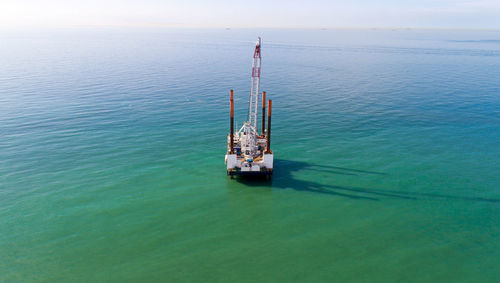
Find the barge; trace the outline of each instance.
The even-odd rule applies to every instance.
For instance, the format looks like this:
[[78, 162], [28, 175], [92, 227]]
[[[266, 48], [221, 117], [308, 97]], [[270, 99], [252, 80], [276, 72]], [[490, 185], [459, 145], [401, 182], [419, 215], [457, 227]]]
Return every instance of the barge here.
[[[266, 126], [266, 92], [260, 93], [261, 53], [261, 38], [259, 37], [255, 47], [253, 58], [251, 82], [251, 91], [249, 103], [249, 110], [248, 119], [243, 125], [238, 132], [234, 133], [234, 91], [230, 89], [230, 130], [227, 139], [227, 151], [225, 157], [225, 162], [227, 166], [227, 173], [232, 179], [234, 175], [253, 176], [265, 176], [268, 178], [273, 174], [273, 153], [270, 147], [271, 143], [271, 122], [272, 100], [268, 100], [267, 105], [267, 129]], [[259, 98], [261, 96], [262, 106], [262, 113], [260, 134], [257, 127]]]

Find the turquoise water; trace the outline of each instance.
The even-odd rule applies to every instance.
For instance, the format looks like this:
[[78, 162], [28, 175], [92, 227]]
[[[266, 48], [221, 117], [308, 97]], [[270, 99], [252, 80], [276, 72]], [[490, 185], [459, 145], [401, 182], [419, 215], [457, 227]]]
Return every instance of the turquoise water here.
[[[31, 31], [1, 31], [0, 41], [0, 281], [74, 281], [81, 282], [126, 281], [329, 282], [333, 281], [412, 282], [493, 282], [499, 279], [500, 251], [500, 31], [367, 30], [247, 30], [63, 29]], [[225, 174], [224, 157], [228, 127], [228, 90], [234, 87], [237, 125], [241, 125], [246, 115], [250, 84], [250, 63], [256, 36], [263, 36], [262, 88], [273, 101], [273, 149], [275, 153], [275, 172], [272, 181], [230, 180]]]

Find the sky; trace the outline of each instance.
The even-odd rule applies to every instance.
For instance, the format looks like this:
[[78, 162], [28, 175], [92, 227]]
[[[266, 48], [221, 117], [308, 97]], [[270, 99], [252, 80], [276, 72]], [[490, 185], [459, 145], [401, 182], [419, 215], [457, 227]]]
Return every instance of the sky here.
[[0, 27], [6, 28], [15, 27], [106, 26], [138, 26], [232, 28], [338, 28], [381, 27], [444, 28], [473, 28], [500, 29], [500, 0], [342, 0], [253, 0], [249, 1], [227, 0], [77, 0], [0, 0]]

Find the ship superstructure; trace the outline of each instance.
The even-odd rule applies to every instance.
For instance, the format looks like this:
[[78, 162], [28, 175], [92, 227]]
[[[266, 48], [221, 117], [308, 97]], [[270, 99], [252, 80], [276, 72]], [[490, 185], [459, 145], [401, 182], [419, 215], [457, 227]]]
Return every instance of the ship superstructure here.
[[[251, 78], [251, 90], [249, 102], [248, 120], [246, 121], [238, 132], [234, 133], [234, 93], [232, 89], [230, 92], [230, 132], [227, 139], [227, 153], [225, 157], [227, 168], [227, 174], [232, 176], [235, 175], [271, 175], [273, 171], [273, 154], [270, 148], [271, 126], [271, 116], [272, 100], [268, 100], [267, 123], [267, 130], [265, 126], [266, 118], [266, 92], [260, 93], [261, 55], [261, 38], [259, 37], [255, 47], [253, 58]], [[262, 123], [260, 136], [257, 128], [259, 96], [262, 96]]]

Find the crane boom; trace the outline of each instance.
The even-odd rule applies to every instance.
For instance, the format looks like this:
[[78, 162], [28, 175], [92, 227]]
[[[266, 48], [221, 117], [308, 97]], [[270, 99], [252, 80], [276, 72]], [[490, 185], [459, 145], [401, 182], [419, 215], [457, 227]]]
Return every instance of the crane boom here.
[[257, 133], [257, 119], [258, 107], [259, 93], [260, 83], [261, 61], [261, 38], [259, 37], [255, 47], [253, 58], [252, 68], [251, 83], [251, 91], [249, 103], [249, 117], [248, 122], [253, 128]]

